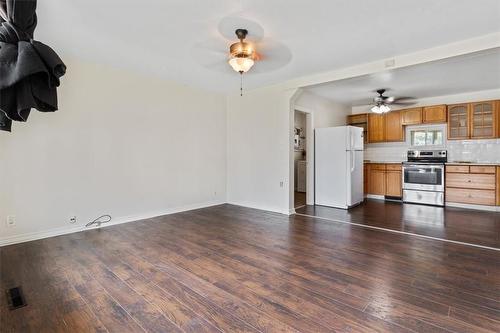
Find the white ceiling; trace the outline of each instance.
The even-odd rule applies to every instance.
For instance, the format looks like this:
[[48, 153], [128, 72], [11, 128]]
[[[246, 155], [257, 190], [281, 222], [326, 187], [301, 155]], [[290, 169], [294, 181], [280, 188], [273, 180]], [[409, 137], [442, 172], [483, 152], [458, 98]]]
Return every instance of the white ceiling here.
[[39, 26], [36, 32], [36, 38], [52, 46], [61, 54], [81, 57], [85, 59], [156, 74], [167, 79], [210, 90], [224, 92], [239, 90], [239, 77], [235, 72], [207, 69], [205, 61], [214, 54], [193, 53], [195, 46], [208, 41], [214, 41], [224, 48], [231, 43], [218, 32], [218, 27], [224, 18], [237, 16], [256, 22], [263, 28], [265, 37], [279, 41], [282, 49], [290, 52], [289, 61], [284, 67], [265, 73], [250, 72], [245, 79], [245, 85], [250, 88], [281, 82], [289, 79], [381, 59], [500, 31], [500, 0], [420, 0], [416, 1], [402, 0], [271, 0], [99, 0], [44, 0], [38, 2]]
[[377, 94], [373, 91], [380, 88], [391, 89], [384, 95], [391, 96], [410, 96], [418, 99], [423, 98], [449, 95], [500, 88], [500, 48], [489, 50], [422, 64], [386, 71], [374, 74], [326, 83], [305, 88], [307, 91], [347, 105], [365, 105], [371, 103], [372, 99]]

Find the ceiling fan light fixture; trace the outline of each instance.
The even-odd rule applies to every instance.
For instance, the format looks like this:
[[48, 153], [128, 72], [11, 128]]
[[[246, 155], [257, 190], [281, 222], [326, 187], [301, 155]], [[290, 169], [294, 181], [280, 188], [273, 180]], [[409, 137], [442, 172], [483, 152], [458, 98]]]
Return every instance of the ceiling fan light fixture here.
[[254, 64], [254, 60], [252, 58], [244, 57], [231, 57], [229, 61], [230, 66], [237, 72], [241, 73], [242, 74], [247, 72], [251, 69]]
[[380, 114], [386, 113], [390, 111], [391, 109], [390, 107], [384, 104], [380, 104], [382, 105], [376, 105], [371, 108], [371, 110], [373, 113]]

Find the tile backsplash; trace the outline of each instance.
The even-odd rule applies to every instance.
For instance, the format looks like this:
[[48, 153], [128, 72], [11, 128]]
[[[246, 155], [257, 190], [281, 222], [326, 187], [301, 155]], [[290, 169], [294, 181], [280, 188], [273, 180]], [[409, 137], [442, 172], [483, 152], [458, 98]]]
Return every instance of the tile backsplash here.
[[[447, 141], [444, 148], [448, 151], [448, 161], [452, 162], [457, 161], [467, 161], [481, 163], [500, 163], [500, 139], [490, 139], [486, 140], [459, 140]], [[368, 160], [386, 162], [398, 162], [407, 160], [407, 152], [410, 148], [409, 143], [381, 143], [379, 144], [368, 144], [365, 146], [364, 159]]]

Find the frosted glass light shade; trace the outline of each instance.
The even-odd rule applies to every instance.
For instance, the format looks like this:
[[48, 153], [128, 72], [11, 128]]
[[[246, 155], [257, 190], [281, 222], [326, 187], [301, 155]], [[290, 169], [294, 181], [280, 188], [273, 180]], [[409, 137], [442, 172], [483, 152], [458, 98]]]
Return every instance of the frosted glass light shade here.
[[234, 57], [229, 60], [229, 63], [233, 69], [237, 72], [241, 73], [245, 73], [249, 71], [252, 67], [254, 64], [254, 60], [250, 58], [244, 57]]

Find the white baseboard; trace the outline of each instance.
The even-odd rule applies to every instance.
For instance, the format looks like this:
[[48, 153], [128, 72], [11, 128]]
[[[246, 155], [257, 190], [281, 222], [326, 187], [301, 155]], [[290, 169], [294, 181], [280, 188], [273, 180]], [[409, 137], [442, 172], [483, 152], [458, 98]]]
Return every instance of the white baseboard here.
[[214, 206], [227, 203], [224, 201], [211, 201], [209, 202], [201, 203], [169, 208], [164, 210], [142, 214], [131, 215], [115, 218], [110, 222], [103, 224], [99, 227], [85, 227], [84, 225], [80, 226], [72, 226], [53, 228], [48, 230], [28, 233], [5, 237], [0, 238], [0, 247], [20, 243], [46, 238], [72, 233], [107, 227], [120, 224], [142, 220], [156, 217], [166, 215]]
[[230, 201], [226, 203], [233, 205], [238, 206], [255, 209], [271, 212], [287, 215], [291, 215], [295, 213], [294, 209], [287, 209], [285, 210], [274, 207], [269, 206], [265, 206], [251, 203], [232, 201]]
[[385, 200], [385, 196], [381, 195], [368, 194], [367, 193], [366, 198], [371, 199], [381, 200]]
[[465, 204], [457, 203], [445, 202], [445, 206], [450, 207], [460, 208], [478, 210], [496, 212], [500, 212], [500, 207], [496, 206], [477, 205], [471, 204]]

